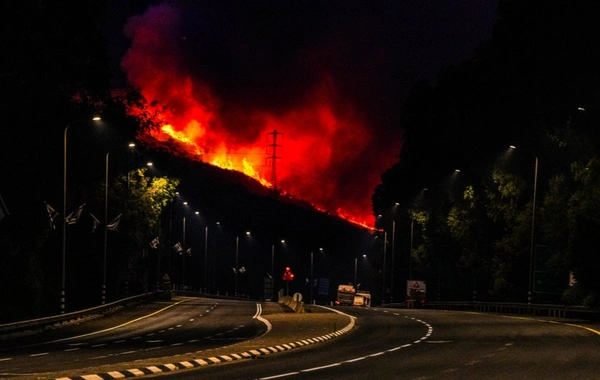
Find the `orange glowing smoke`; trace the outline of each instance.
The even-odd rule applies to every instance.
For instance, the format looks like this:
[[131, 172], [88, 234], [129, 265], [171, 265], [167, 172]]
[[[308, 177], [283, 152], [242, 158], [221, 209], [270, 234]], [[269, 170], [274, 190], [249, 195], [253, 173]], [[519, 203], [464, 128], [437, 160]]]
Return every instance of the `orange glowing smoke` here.
[[310, 202], [320, 209], [333, 211], [341, 217], [366, 227], [373, 225], [374, 219], [371, 210], [371, 196], [375, 187], [380, 181], [380, 174], [397, 160], [398, 149], [383, 149], [395, 139], [385, 136], [378, 139], [368, 129], [362, 115], [338, 93], [333, 79], [326, 74], [319, 75], [319, 82], [312, 85], [312, 91], [293, 109], [282, 111], [270, 110], [259, 104], [253, 110], [226, 103], [215, 96], [213, 91], [202, 78], [195, 76], [175, 49], [181, 37], [171, 37], [178, 22], [178, 14], [172, 7], [162, 5], [150, 8], [144, 15], [130, 19], [124, 32], [131, 40], [131, 46], [121, 63], [131, 85], [140, 89], [143, 96], [150, 102], [155, 101], [162, 106], [160, 112], [161, 126], [151, 130], [144, 130], [140, 138], [147, 143], [167, 145], [169, 141], [177, 140], [179, 149], [189, 156], [223, 168], [243, 172], [270, 188], [271, 165], [268, 133], [275, 131], [283, 133], [278, 142], [276, 166], [278, 188]]

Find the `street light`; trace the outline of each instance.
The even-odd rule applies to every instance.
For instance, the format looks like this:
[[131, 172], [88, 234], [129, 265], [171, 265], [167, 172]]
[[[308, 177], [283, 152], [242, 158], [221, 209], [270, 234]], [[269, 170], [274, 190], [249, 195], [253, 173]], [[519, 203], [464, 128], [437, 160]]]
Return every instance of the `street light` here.
[[[274, 263], [275, 247], [275, 243], [272, 243], [271, 252], [271, 270], [272, 284], [271, 288], [272, 292], [272, 296], [271, 299], [275, 298], [274, 297], [274, 280], [275, 276], [274, 271]], [[279, 241], [283, 244], [285, 243], [285, 240], [283, 239]]]
[[[358, 257], [355, 257], [354, 264], [354, 285], [356, 289], [357, 292], [358, 290], [357, 271], [358, 267]], [[363, 253], [362, 257], [366, 259], [367, 255]]]
[[384, 231], [383, 253], [383, 257], [382, 276], [382, 304], [384, 303], [385, 299], [385, 271], [386, 265], [387, 245], [387, 231]]
[[[186, 245], [185, 241], [186, 235], [186, 218], [185, 214], [184, 214], [182, 222], [183, 223], [182, 244], [182, 251], [183, 249], [182, 256], [182, 283], [183, 291], [185, 291], [185, 257], [187, 253], [186, 250]], [[188, 205], [188, 201], [184, 201], [183, 203], [184, 207]]]
[[[60, 312], [61, 314], [65, 312], [66, 282], [66, 211], [67, 189], [67, 133], [70, 126], [77, 123], [90, 121], [85, 119], [83, 120], [77, 120], [73, 121], [66, 126], [64, 130], [63, 143], [63, 207], [62, 230], [62, 280], [61, 285], [60, 308]], [[97, 116], [92, 118], [93, 121], [98, 121], [102, 119]]]
[[[539, 161], [537, 156], [534, 151], [528, 150], [535, 158], [534, 177], [533, 197], [532, 204], [531, 232], [530, 241], [530, 258], [529, 262], [528, 299], [528, 304], [530, 304], [532, 299], [533, 279], [533, 268], [534, 246], [534, 241], [536, 202], [537, 183], [538, 173], [538, 165]], [[511, 144], [510, 149], [515, 149], [516, 151], [517, 147]]]
[[[238, 274], [239, 270], [238, 266], [239, 250], [239, 236], [240, 235], [236, 236], [236, 246], [235, 267], [235, 281], [234, 296], [237, 297], [238, 295]], [[251, 235], [250, 231], [246, 231], [246, 235]]]
[[[106, 153], [105, 160], [105, 191], [104, 224], [105, 222], [104, 231], [104, 238], [103, 261], [103, 276], [102, 293], [101, 304], [105, 304], [106, 296], [106, 278], [107, 270], [106, 266], [107, 252], [107, 236], [108, 228], [107, 230], [108, 222], [108, 191], [109, 183], [108, 185], [109, 167], [109, 156], [110, 150]], [[130, 142], [128, 145], [129, 148], [134, 148], [135, 144]]]
[[[310, 276], [309, 293], [310, 297], [309, 298], [309, 304], [312, 305], [313, 301], [313, 285], [314, 281], [313, 277], [314, 261], [314, 251], [311, 251], [310, 270]], [[319, 248], [319, 252], [323, 252], [323, 248]]]
[[[208, 228], [209, 228], [208, 224], [205, 224], [204, 233], [205, 231], [204, 248], [204, 287], [203, 289], [206, 294], [207, 292], [207, 282], [208, 270], [207, 272], [208, 264]], [[199, 211], [196, 211], [195, 214], [198, 215], [200, 214]], [[215, 224], [219, 224], [218, 222]]]

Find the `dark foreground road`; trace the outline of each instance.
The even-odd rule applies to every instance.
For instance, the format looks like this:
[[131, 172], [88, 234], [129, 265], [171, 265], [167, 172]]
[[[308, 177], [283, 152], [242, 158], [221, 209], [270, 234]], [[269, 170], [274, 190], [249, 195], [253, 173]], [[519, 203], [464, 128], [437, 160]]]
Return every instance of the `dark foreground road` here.
[[356, 326], [352, 332], [329, 342], [265, 357], [168, 375], [168, 379], [354, 379], [358, 380], [371, 379], [444, 379], [600, 379], [600, 330], [597, 326], [587, 326], [577, 323], [569, 324], [515, 317], [473, 313], [424, 310], [398, 310], [342, 308], [341, 310], [356, 317]]
[[[11, 340], [0, 349], [0, 377], [23, 379], [49, 379], [59, 377], [94, 379], [109, 379], [143, 373], [123, 370], [155, 368], [160, 365], [207, 358], [262, 349], [267, 352], [221, 364], [211, 364], [198, 369], [178, 370], [153, 375], [173, 379], [450, 379], [600, 379], [600, 326], [574, 321], [569, 323], [513, 316], [427, 310], [336, 308], [345, 315], [315, 306], [312, 313], [296, 314], [277, 304], [198, 299], [192, 299], [176, 304], [153, 304], [100, 319], [21, 340]], [[326, 340], [311, 340], [310, 344], [291, 347], [289, 343], [326, 336]], [[351, 321], [354, 326], [349, 332], [331, 337], [332, 333], [348, 326]]]

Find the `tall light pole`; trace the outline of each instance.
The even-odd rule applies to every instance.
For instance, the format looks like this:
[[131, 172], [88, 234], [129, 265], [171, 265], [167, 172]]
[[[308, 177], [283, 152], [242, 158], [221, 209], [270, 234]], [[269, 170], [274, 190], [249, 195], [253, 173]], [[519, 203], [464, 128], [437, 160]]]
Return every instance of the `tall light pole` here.
[[204, 256], [204, 293], [207, 293], [207, 283], [208, 269], [207, 271], [208, 265], [208, 225], [206, 225], [205, 228], [205, 232], [204, 251], [205, 255]]
[[[314, 281], [313, 277], [314, 261], [314, 251], [311, 251], [310, 260], [310, 275], [309, 294], [309, 300], [311, 306], [313, 302], [313, 287]], [[319, 248], [319, 251], [323, 252], [323, 248]]]
[[[236, 248], [235, 267], [236, 265], [235, 272], [235, 285], [234, 296], [237, 297], [238, 295], [238, 276], [239, 270], [238, 266], [239, 250], [239, 236], [240, 235], [236, 236]], [[250, 236], [250, 234], [249, 230], [248, 232], [247, 230], [246, 235]]]
[[393, 303], [394, 291], [394, 283], [395, 261], [395, 237], [396, 223], [394, 219], [392, 219], [392, 253], [391, 274], [391, 284], [390, 299], [390, 303]]
[[[275, 243], [272, 243], [271, 252], [271, 267], [272, 287], [272, 294], [271, 299], [274, 299], [274, 285], [275, 280], [274, 267], [275, 245]], [[283, 244], [285, 243], [285, 240], [281, 239], [283, 240], [279, 241]]]
[[355, 257], [354, 264], [354, 284], [356, 291], [358, 291], [357, 282], [357, 271], [358, 259], [359, 258]]
[[384, 231], [383, 255], [382, 278], [382, 305], [385, 301], [385, 272], [386, 266], [387, 246], [387, 231]]
[[238, 266], [239, 246], [239, 236], [240, 235], [236, 236], [235, 256], [235, 278], [234, 293], [234, 297], [237, 297], [238, 293]]
[[410, 244], [409, 263], [409, 280], [412, 280], [412, 264], [413, 246], [414, 226], [414, 219], [411, 218], [410, 231]]
[[[65, 312], [66, 284], [66, 217], [67, 185], [67, 133], [70, 126], [76, 123], [85, 122], [89, 120], [77, 120], [68, 124], [64, 129], [63, 144], [63, 204], [62, 227], [62, 280], [61, 285], [60, 308], [60, 312], [61, 314]], [[99, 117], [93, 117], [92, 121], [98, 121], [102, 119]]]
[[[528, 289], [528, 304], [531, 304], [532, 297], [533, 281], [533, 271], [534, 249], [534, 239], [535, 223], [536, 203], [538, 171], [538, 167], [539, 161], [537, 155], [532, 151], [528, 151], [533, 155], [535, 160], [534, 173], [534, 183], [533, 190], [532, 211], [531, 223], [530, 246], [529, 270]], [[515, 145], [511, 145], [509, 149], [517, 149]]]
[[[186, 218], [184, 214], [182, 222], [183, 224], [182, 245], [182, 251], [183, 249], [182, 258], [182, 283], [183, 289], [185, 292], [185, 257], [187, 253], [186, 250], [186, 244], [185, 240], [186, 230]], [[184, 201], [184, 205], [188, 204]]]
[[[107, 260], [107, 234], [108, 230], [106, 227], [108, 224], [108, 202], [109, 184], [108, 180], [109, 176], [109, 159], [110, 149], [105, 156], [105, 191], [104, 214], [104, 221], [105, 225], [104, 232], [103, 262], [103, 276], [102, 293], [101, 304], [105, 304], [106, 298], [106, 290]], [[130, 148], [134, 148], [136, 144], [131, 143], [127, 145]]]

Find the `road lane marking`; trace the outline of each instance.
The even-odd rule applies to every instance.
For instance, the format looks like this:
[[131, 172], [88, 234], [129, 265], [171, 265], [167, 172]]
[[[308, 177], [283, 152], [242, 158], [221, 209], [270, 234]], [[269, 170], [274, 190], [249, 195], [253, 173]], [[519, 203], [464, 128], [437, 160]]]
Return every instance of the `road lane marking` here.
[[261, 380], [268, 380], [275, 379], [283, 377], [286, 377], [299, 374], [299, 372], [290, 372], [288, 373], [266, 377], [261, 378]]
[[13, 360], [13, 358], [0, 358], [0, 361], [6, 361]]
[[350, 363], [355, 362], [366, 359], [368, 357], [359, 357], [357, 358], [356, 358], [344, 361], [347, 363]]
[[63, 352], [70, 352], [80, 350], [80, 348], [78, 347], [74, 347], [76, 348], [72, 348], [63, 350]]
[[46, 342], [44, 343], [53, 343], [71, 340], [80, 338], [99, 334], [117, 329], [139, 321], [150, 317], [165, 311], [170, 308], [178, 305], [182, 303], [191, 300], [189, 299], [184, 299], [174, 303], [166, 307], [141, 317], [132, 320], [110, 328], [76, 336], [60, 339], [54, 341]]
[[48, 355], [49, 353], [50, 352], [46, 352], [42, 353], [28, 355], [31, 357], [34, 357]]
[[309, 372], [316, 371], [329, 368], [335, 367], [341, 365], [341, 363], [332, 363], [332, 364], [316, 367], [311, 368], [300, 371], [301, 372]]

